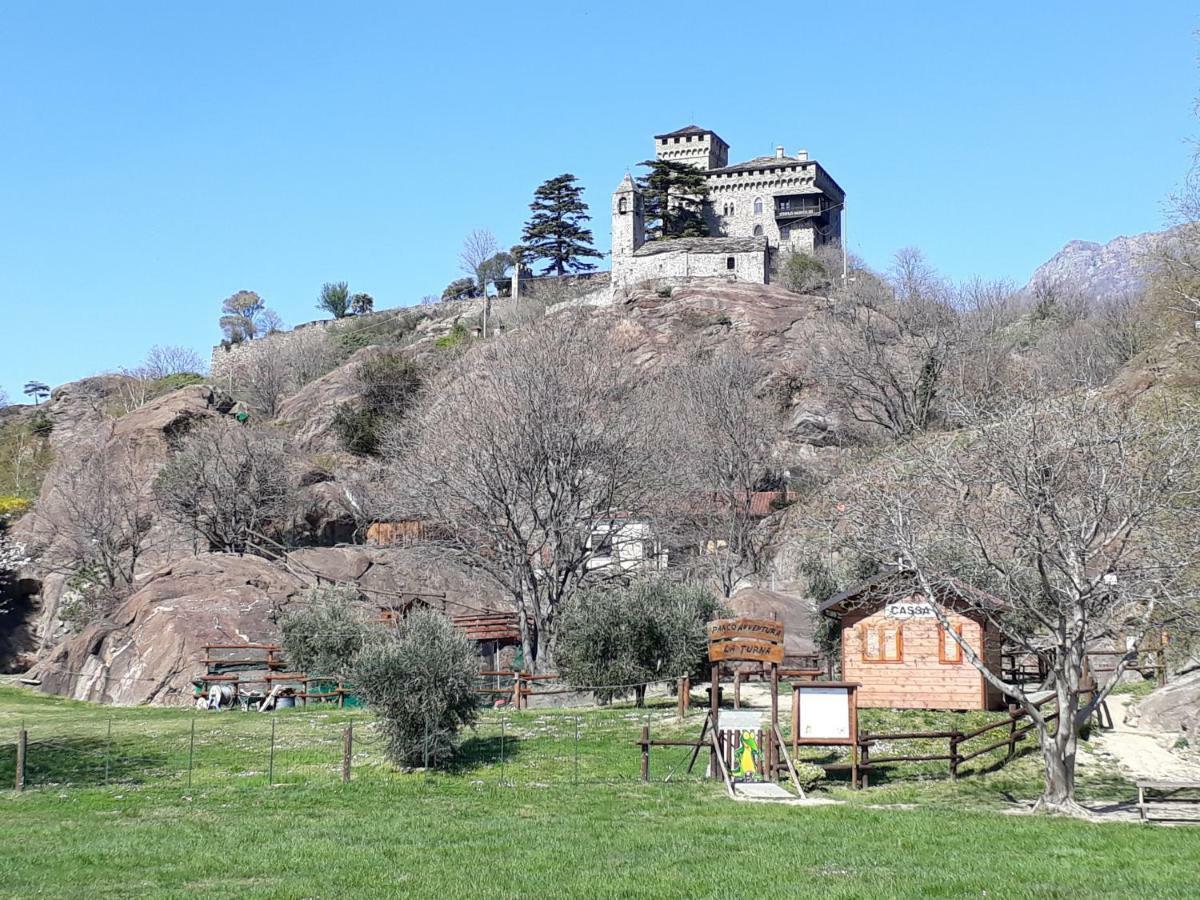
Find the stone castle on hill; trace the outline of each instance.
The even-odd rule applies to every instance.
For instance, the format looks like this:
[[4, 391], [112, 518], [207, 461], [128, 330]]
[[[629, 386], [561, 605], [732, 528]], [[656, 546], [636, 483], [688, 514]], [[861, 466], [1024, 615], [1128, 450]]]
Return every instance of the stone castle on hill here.
[[612, 282], [614, 289], [627, 288], [648, 280], [707, 277], [768, 284], [778, 263], [791, 252], [811, 253], [822, 245], [841, 242], [845, 192], [817, 161], [810, 159], [805, 149], [787, 157], [781, 145], [773, 154], [729, 165], [729, 145], [714, 132], [693, 125], [655, 137], [656, 158], [688, 164], [704, 171], [709, 192], [702, 211], [710, 236], [646, 242], [642, 195], [628, 173], [612, 196]]

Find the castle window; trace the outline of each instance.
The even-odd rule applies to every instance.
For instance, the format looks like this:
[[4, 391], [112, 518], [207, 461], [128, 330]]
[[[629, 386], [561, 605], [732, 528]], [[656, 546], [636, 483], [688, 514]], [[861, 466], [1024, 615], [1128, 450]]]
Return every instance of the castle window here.
[[753, 231], [753, 236], [763, 236], [763, 227], [760, 225], [755, 225]]
[[761, 198], [755, 198], [753, 205], [753, 211], [754, 215], [761, 215], [763, 211], [763, 202]]
[[726, 266], [727, 270], [734, 270], [736, 267], [736, 261], [735, 257], [731, 256], [726, 259]]
[[618, 199], [618, 214], [625, 214], [627, 211], [627, 198], [623, 196]]

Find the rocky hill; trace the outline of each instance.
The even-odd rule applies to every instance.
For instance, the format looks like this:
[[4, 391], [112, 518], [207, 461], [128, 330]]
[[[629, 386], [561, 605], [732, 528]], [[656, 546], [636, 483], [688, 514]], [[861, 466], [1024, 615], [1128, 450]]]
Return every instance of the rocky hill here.
[[1122, 295], [1135, 295], [1145, 288], [1148, 274], [1154, 263], [1154, 254], [1178, 240], [1177, 228], [1164, 231], [1117, 237], [1105, 243], [1077, 240], [1068, 243], [1055, 255], [1036, 269], [1025, 288], [1028, 293], [1051, 287], [1068, 287], [1090, 299], [1099, 300]]
[[[356, 583], [367, 602], [386, 601], [410, 592], [444, 594], [447, 610], [499, 609], [506, 601], [492, 584], [443, 564], [435, 566], [411, 551], [349, 543], [360, 539], [371, 516], [356, 495], [361, 477], [374, 463], [343, 451], [332, 425], [339, 409], [361, 403], [360, 366], [384, 350], [406, 354], [431, 372], [461, 353], [479, 310], [465, 306], [449, 315], [425, 318], [395, 343], [359, 349], [279, 402], [273, 426], [287, 434], [293, 453], [298, 502], [291, 540], [301, 546], [273, 559], [197, 552], [190, 539], [153, 511], [153, 549], [140, 562], [132, 594], [108, 616], [72, 633], [63, 619], [63, 604], [71, 590], [68, 573], [48, 563], [58, 538], [48, 524], [71, 461], [122, 442], [134, 447], [138, 478], [148, 485], [184, 435], [198, 422], [230, 416], [237, 407], [225, 384], [190, 385], [125, 412], [120, 377], [87, 379], [58, 388], [43, 410], [53, 424], [54, 459], [34, 509], [15, 525], [14, 534], [40, 556], [22, 575], [31, 592], [21, 621], [9, 623], [9, 657], [0, 661], [10, 671], [29, 667], [45, 689], [70, 696], [124, 703], [178, 701], [186, 694], [204, 643], [279, 638], [278, 616], [304, 587], [322, 580]], [[616, 303], [584, 307], [583, 313], [605, 322], [627, 350], [631, 365], [652, 369], [683, 349], [702, 351], [735, 341], [751, 349], [770, 368], [767, 389], [780, 400], [780, 452], [787, 454], [837, 453], [842, 423], [818, 387], [803, 377], [825, 301], [774, 287], [719, 282], [683, 286], [671, 292], [638, 291]], [[518, 315], [499, 300], [496, 322], [538, 329], [537, 316]]]

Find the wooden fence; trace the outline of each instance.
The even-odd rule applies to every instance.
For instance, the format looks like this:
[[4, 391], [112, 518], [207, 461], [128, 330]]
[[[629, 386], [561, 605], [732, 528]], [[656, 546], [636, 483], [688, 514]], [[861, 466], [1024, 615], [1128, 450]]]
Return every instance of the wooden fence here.
[[[862, 788], [868, 787], [871, 770], [893, 763], [944, 761], [948, 763], [949, 773], [952, 778], [958, 778], [960, 766], [985, 754], [1007, 746], [1006, 760], [1014, 755], [1017, 744], [1026, 738], [1036, 727], [1024, 710], [1010, 706], [1008, 717], [968, 732], [951, 731], [876, 733], [860, 730], [858, 739], [859, 761], [858, 765]], [[947, 753], [871, 756], [871, 746], [883, 742], [910, 741], [947, 740]], [[967, 743], [990, 734], [994, 737], [992, 741], [983, 746], [964, 747]], [[1040, 700], [1034, 705], [1039, 708], [1054, 698], [1050, 696]], [[1057, 719], [1058, 713], [1051, 713], [1044, 718], [1048, 722]], [[995, 733], [1007, 729], [999, 740], [994, 740]], [[843, 766], [831, 766], [826, 770], [846, 768]]]

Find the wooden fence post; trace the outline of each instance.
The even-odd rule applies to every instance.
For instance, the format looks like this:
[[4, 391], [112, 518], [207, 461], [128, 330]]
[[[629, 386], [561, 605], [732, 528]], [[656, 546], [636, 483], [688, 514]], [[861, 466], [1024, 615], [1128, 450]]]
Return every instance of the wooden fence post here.
[[520, 710], [521, 706], [521, 676], [520, 672], [514, 672], [513, 677], [514, 684], [513, 689], [513, 700], [512, 704], [515, 709]]
[[686, 680], [684, 676], [677, 679], [677, 715], [680, 720], [684, 720], [686, 712], [685, 708], [686, 700], [685, 688]]
[[342, 784], [350, 783], [351, 777], [352, 756], [353, 744], [353, 723], [349, 723], [343, 731]]
[[957, 779], [958, 775], [959, 755], [959, 744], [962, 739], [962, 734], [956, 729], [951, 734], [949, 739], [950, 755], [949, 765], [950, 769], [950, 775], [952, 779]]
[[865, 789], [869, 786], [869, 775], [870, 755], [869, 733], [864, 731], [861, 734], [859, 741], [861, 748], [860, 758], [858, 763], [861, 781], [861, 784], [855, 786]]
[[25, 767], [27, 747], [27, 732], [25, 728], [20, 728], [18, 735], [15, 769], [15, 790], [19, 792], [23, 791], [25, 784]]
[[641, 768], [641, 781], [648, 784], [649, 778], [649, 757], [650, 747], [649, 726], [643, 724], [641, 734], [641, 745], [642, 749]]

